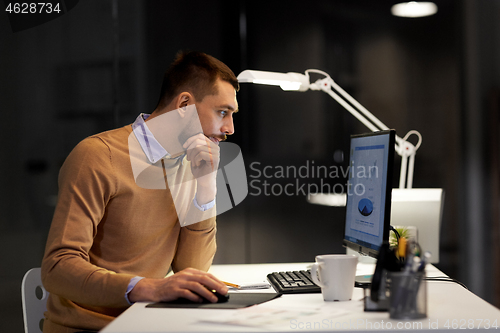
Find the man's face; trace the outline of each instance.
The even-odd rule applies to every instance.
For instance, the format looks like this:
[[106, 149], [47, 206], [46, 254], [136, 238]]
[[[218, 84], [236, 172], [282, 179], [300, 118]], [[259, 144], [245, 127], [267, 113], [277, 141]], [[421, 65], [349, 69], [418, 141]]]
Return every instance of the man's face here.
[[238, 104], [236, 98], [236, 92], [234, 88], [230, 83], [218, 79], [216, 83], [218, 90], [218, 95], [206, 95], [201, 102], [197, 102], [196, 106], [204, 135], [217, 144], [221, 141], [225, 140], [227, 135], [231, 135], [234, 133], [233, 116], [234, 113], [238, 112]]

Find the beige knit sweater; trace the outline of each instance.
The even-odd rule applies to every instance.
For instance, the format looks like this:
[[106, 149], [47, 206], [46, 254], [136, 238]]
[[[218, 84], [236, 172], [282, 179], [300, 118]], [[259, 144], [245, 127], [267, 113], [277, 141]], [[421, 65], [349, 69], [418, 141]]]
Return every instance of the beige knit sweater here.
[[[42, 266], [42, 279], [44, 286], [50, 293], [48, 300], [44, 332], [72, 332], [76, 330], [100, 330], [129, 306], [124, 296], [131, 278], [138, 276], [153, 278], [164, 278], [170, 266], [176, 272], [188, 267], [207, 270], [211, 264], [216, 248], [215, 236], [216, 230], [215, 217], [181, 229], [171, 194], [168, 189], [145, 189], [136, 185], [132, 172], [128, 146], [128, 138], [132, 130], [130, 125], [118, 129], [102, 133], [88, 138], [79, 143], [70, 154], [61, 169], [59, 176], [59, 197], [48, 238]], [[191, 164], [184, 159], [184, 163], [171, 164], [168, 172], [187, 173]], [[191, 205], [195, 188], [183, 194], [187, 205]]]

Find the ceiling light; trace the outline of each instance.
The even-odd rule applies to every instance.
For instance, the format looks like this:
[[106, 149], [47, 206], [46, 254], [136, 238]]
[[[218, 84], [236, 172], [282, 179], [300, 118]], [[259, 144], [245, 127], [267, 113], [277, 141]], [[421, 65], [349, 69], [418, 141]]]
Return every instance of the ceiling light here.
[[437, 11], [437, 7], [435, 3], [429, 2], [420, 2], [412, 1], [410, 2], [401, 3], [393, 5], [391, 9], [391, 13], [396, 16], [405, 17], [413, 17], [411, 18], [429, 16], [435, 14]]

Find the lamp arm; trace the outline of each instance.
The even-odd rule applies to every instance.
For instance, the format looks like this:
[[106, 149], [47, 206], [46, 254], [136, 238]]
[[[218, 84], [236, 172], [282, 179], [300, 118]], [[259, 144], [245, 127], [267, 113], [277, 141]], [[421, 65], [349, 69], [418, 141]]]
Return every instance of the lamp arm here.
[[[327, 93], [369, 129], [374, 132], [382, 130], [388, 130], [389, 128], [338, 85], [334, 81], [327, 73], [319, 70], [310, 69], [305, 71], [305, 74], [309, 80], [309, 72], [321, 74], [326, 77], [315, 82], [308, 85], [310, 90], [320, 90]], [[400, 182], [399, 186], [402, 190], [407, 184], [407, 188], [412, 188], [414, 165], [416, 152], [420, 146], [422, 141], [422, 137], [418, 131], [412, 130], [407, 133], [403, 139], [396, 135], [395, 151], [402, 157], [401, 167]], [[415, 146], [407, 140], [411, 134], [417, 135], [418, 141]], [[347, 103], [348, 100], [351, 104]], [[343, 96], [341, 98], [339, 94]]]
[[[337, 84], [333, 80], [328, 73], [314, 69], [307, 69], [304, 74], [292, 72], [286, 73], [278, 73], [250, 70], [246, 70], [238, 75], [238, 81], [280, 86], [285, 91], [295, 91], [320, 90], [327, 93], [362, 123], [372, 131], [375, 132], [390, 129]], [[416, 151], [420, 147], [422, 140], [420, 133], [416, 131], [409, 131], [403, 139], [396, 135], [395, 151], [402, 157], [400, 185], [400, 188], [405, 188], [405, 183], [408, 188], [412, 187], [414, 164]], [[310, 77], [309, 73], [316, 73], [325, 77], [313, 83], [310, 82]], [[418, 141], [415, 146], [407, 140], [411, 134], [417, 135]], [[408, 182], [406, 182], [408, 172]]]
[[355, 117], [362, 123], [372, 131], [375, 132], [381, 130], [371, 122], [358, 111], [349, 104], [336, 93], [331, 89], [331, 83], [324, 79], [323, 80], [319, 80], [315, 83], [310, 85], [310, 90], [321, 90], [327, 93]]

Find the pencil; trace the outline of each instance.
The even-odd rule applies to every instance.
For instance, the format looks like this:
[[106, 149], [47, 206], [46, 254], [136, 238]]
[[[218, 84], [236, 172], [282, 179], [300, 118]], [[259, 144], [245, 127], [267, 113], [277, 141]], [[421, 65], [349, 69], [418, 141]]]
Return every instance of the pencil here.
[[225, 285], [239, 289], [240, 287], [239, 285], [223, 281], [220, 282], [223, 282]]

